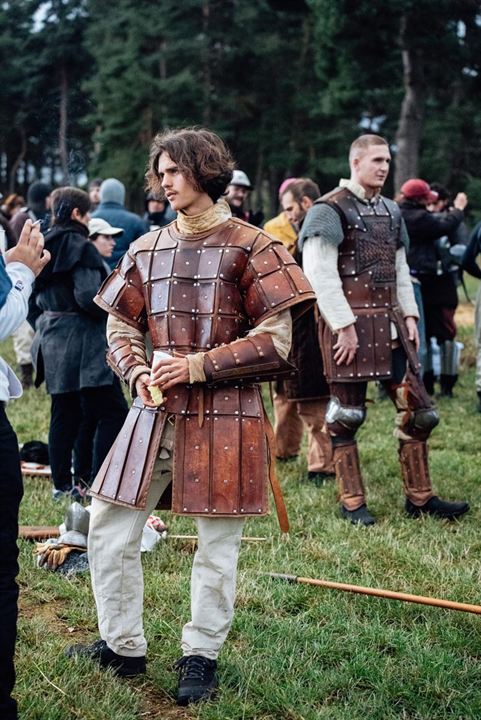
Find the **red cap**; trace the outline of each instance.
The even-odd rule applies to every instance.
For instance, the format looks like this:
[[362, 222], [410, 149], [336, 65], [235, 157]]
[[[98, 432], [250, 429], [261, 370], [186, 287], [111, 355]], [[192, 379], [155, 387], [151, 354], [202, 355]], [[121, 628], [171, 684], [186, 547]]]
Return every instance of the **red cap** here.
[[290, 185], [294, 182], [295, 182], [300, 178], [293, 177], [289, 177], [284, 180], [280, 185], [278, 193], [279, 193], [279, 197], [281, 197]]
[[401, 188], [401, 192], [405, 198], [413, 200], [422, 200], [428, 203], [432, 203], [437, 201], [439, 197], [438, 193], [432, 190], [427, 182], [421, 179], [415, 178], [417, 179], [410, 179], [403, 184]]

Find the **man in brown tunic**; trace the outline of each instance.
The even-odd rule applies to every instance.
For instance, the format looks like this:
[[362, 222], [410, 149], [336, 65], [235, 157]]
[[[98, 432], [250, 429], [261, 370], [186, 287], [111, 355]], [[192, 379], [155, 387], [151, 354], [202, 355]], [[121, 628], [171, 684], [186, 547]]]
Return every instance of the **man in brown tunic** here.
[[[140, 548], [143, 525], [165, 491], [172, 488], [172, 512], [196, 518], [199, 545], [193, 563], [191, 594], [191, 620], [183, 627], [177, 703], [183, 705], [210, 697], [216, 691], [216, 659], [232, 623], [238, 552], [245, 518], [267, 513], [268, 432], [258, 383], [294, 372], [287, 359], [291, 335], [291, 310], [294, 317], [313, 305], [315, 296], [302, 271], [282, 245], [259, 229], [232, 217], [229, 206], [220, 198], [232, 176], [233, 162], [219, 137], [206, 130], [179, 130], [157, 136], [152, 145], [148, 178], [152, 192], [162, 191], [177, 214], [176, 221], [135, 241], [95, 299], [108, 313], [109, 364], [130, 386], [135, 400], [125, 424], [94, 483], [89, 540], [89, 554], [101, 639], [89, 646], [73, 646], [67, 654], [90, 656], [124, 676], [145, 672], [146, 643], [142, 624], [143, 593]], [[154, 350], [165, 354], [150, 367], [145, 351], [145, 333], [149, 331]], [[156, 406], [149, 388], [154, 385], [163, 393]], [[287, 518], [279, 500], [281, 525], [287, 530]]]
[[315, 290], [322, 318], [320, 334], [326, 376], [330, 385], [331, 397], [326, 416], [327, 424], [332, 440], [334, 461], [339, 488], [342, 516], [355, 524], [372, 525], [375, 521], [367, 507], [355, 436], [365, 417], [365, 400], [368, 381], [377, 380], [383, 383], [397, 410], [395, 435], [399, 440], [399, 456], [406, 498], [405, 507], [409, 515], [417, 517], [425, 513], [446, 518], [457, 518], [468, 510], [468, 503], [443, 501], [433, 493], [427, 458], [427, 438], [440, 420], [421, 382], [416, 352], [419, 340], [416, 322], [418, 315], [406, 260], [406, 249], [409, 239], [397, 205], [380, 194], [388, 173], [391, 156], [387, 142], [377, 135], [364, 135], [353, 142], [350, 153], [351, 178], [316, 202], [308, 212], [300, 238], [304, 268]]

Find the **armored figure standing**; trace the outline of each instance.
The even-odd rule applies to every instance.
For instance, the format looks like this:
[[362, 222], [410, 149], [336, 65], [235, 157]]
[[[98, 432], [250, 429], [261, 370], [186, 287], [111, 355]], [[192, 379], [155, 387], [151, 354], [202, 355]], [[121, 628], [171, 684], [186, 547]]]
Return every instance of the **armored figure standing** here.
[[[238, 553], [245, 517], [266, 514], [269, 467], [269, 431], [257, 382], [291, 374], [294, 368], [287, 360], [291, 339], [291, 310], [294, 317], [314, 304], [315, 296], [309, 283], [283, 244], [232, 215], [226, 202], [219, 199], [232, 176], [233, 163], [220, 138], [206, 130], [180, 130], [155, 137], [151, 152], [149, 179], [152, 192], [163, 191], [177, 215], [176, 221], [135, 241], [98, 294], [97, 303], [108, 312], [109, 364], [129, 385], [136, 398], [122, 430], [92, 487], [93, 498], [89, 538], [89, 554], [101, 639], [90, 646], [74, 646], [68, 653], [87, 655], [125, 676], [145, 672], [146, 643], [142, 625], [142, 573], [140, 561], [141, 532], [147, 517], [170, 488], [172, 511], [196, 518], [199, 540], [192, 571], [192, 618], [183, 628], [177, 703], [183, 705], [210, 697], [216, 689], [216, 659], [232, 623]], [[149, 331], [154, 350], [164, 356], [151, 367], [146, 357], [145, 336]], [[159, 387], [163, 396], [156, 407], [149, 390], [151, 385]], [[287, 530], [287, 518], [279, 497], [281, 527]], [[276, 494], [275, 476], [271, 471], [271, 483]]]
[[355, 524], [371, 525], [376, 521], [367, 508], [355, 434], [366, 418], [365, 401], [368, 381], [381, 381], [396, 408], [397, 414], [394, 434], [399, 440], [399, 454], [408, 514], [417, 517], [424, 513], [450, 518], [459, 517], [470, 508], [466, 502], [445, 502], [433, 494], [428, 465], [427, 440], [439, 419], [419, 376], [419, 365], [416, 352], [419, 341], [416, 323], [418, 315], [406, 260], [406, 249], [409, 239], [397, 205], [379, 194], [388, 174], [390, 158], [389, 147], [384, 139], [374, 135], [363, 135], [352, 144], [350, 154], [351, 179], [317, 201], [308, 213], [301, 234], [304, 268], [316, 292], [322, 317], [319, 332], [326, 376], [330, 385], [331, 397], [326, 416], [327, 425], [331, 437], [342, 515]]

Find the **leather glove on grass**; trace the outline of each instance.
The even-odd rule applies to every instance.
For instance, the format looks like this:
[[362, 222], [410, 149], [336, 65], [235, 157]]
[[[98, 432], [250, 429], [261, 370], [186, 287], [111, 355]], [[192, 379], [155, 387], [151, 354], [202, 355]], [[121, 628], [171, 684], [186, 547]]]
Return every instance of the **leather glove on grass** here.
[[63, 564], [70, 553], [75, 550], [82, 552], [86, 551], [85, 547], [63, 544], [41, 543], [37, 543], [37, 546], [33, 553], [39, 555], [38, 565], [41, 567], [45, 566], [50, 570], [54, 571]]

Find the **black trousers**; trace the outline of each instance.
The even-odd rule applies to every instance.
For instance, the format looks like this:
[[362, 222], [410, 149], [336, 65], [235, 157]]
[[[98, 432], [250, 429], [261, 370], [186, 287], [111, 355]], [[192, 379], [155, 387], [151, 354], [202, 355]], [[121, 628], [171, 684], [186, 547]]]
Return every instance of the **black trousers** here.
[[17, 720], [17, 704], [11, 696], [15, 681], [14, 656], [16, 637], [18, 588], [15, 578], [18, 572], [18, 550], [17, 546], [19, 505], [23, 494], [23, 489], [17, 438], [7, 418], [3, 404], [0, 404], [0, 569], [0, 719], [5, 720]]
[[119, 381], [115, 378], [113, 385], [82, 389], [78, 392], [51, 394], [51, 417], [49, 433], [49, 451], [53, 482], [56, 489], [65, 490], [72, 487], [72, 453], [82, 422], [95, 427], [92, 454], [92, 476], [95, 476], [118, 434], [128, 412], [128, 407], [122, 392]]

